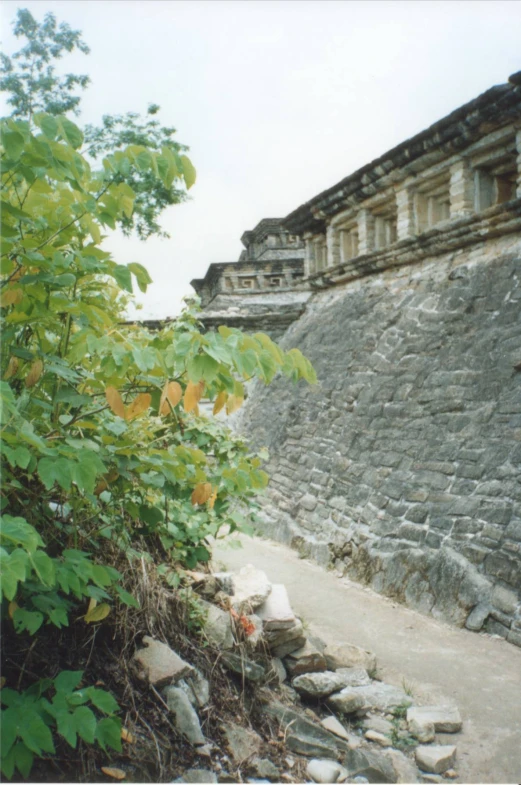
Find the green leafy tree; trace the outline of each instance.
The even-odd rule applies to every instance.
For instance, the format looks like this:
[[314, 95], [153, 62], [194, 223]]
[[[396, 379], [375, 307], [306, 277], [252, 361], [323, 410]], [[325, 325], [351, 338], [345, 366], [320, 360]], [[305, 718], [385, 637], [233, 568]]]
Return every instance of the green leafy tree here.
[[[134, 231], [141, 240], [155, 235], [165, 238], [169, 236], [162, 228], [158, 219], [164, 208], [186, 201], [187, 194], [178, 181], [166, 179], [149, 166], [148, 151], [160, 151], [167, 148], [177, 161], [178, 169], [185, 168], [189, 185], [195, 181], [195, 171], [189, 172], [190, 162], [183, 154], [188, 148], [174, 140], [175, 128], [162, 126], [156, 117], [161, 107], [151, 103], [145, 117], [133, 112], [122, 115], [104, 115], [101, 126], [89, 125], [85, 128], [85, 154], [98, 163], [108, 154], [132, 144], [146, 148], [139, 159], [127, 161], [126, 169], [117, 173], [118, 182], [128, 184], [135, 194], [134, 208], [131, 214], [123, 214], [118, 222], [124, 234], [129, 235]], [[24, 47], [11, 56], [0, 54], [0, 90], [8, 94], [7, 102], [12, 108], [12, 116], [30, 122], [36, 112], [44, 112], [52, 115], [79, 114], [81, 99], [76, 90], [86, 88], [90, 81], [89, 76], [70, 74], [61, 77], [55, 68], [56, 61], [76, 49], [86, 54], [90, 51], [78, 31], [72, 30], [67, 23], [58, 23], [52, 12], [46, 15], [42, 23], [38, 23], [27, 9], [19, 9], [14, 24], [14, 32], [17, 38], [26, 39]]]
[[[260, 455], [252, 455], [216, 416], [203, 417], [198, 410], [203, 400], [230, 415], [244, 402], [246, 381], [256, 378], [268, 383], [279, 370], [294, 380], [315, 381], [313, 369], [297, 349], [285, 353], [264, 334], [249, 336], [222, 326], [217, 333], [200, 333], [194, 310], [155, 333], [122, 324], [123, 306], [136, 285], [145, 292], [151, 279], [140, 263], [120, 264], [100, 247], [105, 231], [133, 213], [136, 195], [121, 177], [132, 165], [155, 174], [163, 183], [190, 186], [195, 175], [188, 157], [174, 155], [166, 144], [160, 152], [135, 143], [106, 156], [97, 172], [83, 154], [83, 132], [65, 116], [35, 113], [31, 123], [11, 118], [1, 122], [1, 347], [0, 384], [2, 455], [0, 561], [3, 621], [22, 633], [37, 635], [44, 625], [67, 627], [72, 618], [82, 617], [84, 624], [102, 623], [116, 601], [135, 606], [135, 598], [121, 585], [121, 575], [103, 555], [110, 551], [155, 562], [164, 578], [175, 585], [179, 561], [190, 567], [209, 558], [208, 537], [249, 525], [256, 495], [268, 483]], [[117, 709], [108, 694], [85, 687], [76, 695], [79, 678], [60, 675], [20, 693], [8, 687], [0, 692], [4, 706], [1, 769], [9, 779], [15, 770], [28, 777], [34, 755], [53, 754], [55, 732], [74, 747], [78, 740], [117, 747], [119, 743]], [[30, 712], [32, 735], [20, 718]]]
[[74, 94], [77, 88], [85, 89], [90, 81], [88, 76], [69, 74], [60, 77], [56, 72], [53, 62], [76, 49], [86, 54], [90, 51], [87, 45], [82, 41], [80, 32], [73, 30], [65, 22], [58, 25], [55, 15], [47, 13], [42, 23], [38, 23], [27, 9], [19, 9], [13, 26], [15, 36], [26, 40], [25, 46], [10, 57], [4, 53], [0, 54], [0, 90], [8, 93], [7, 103], [13, 107], [12, 113], [14, 117], [30, 120], [35, 112], [41, 111], [55, 115], [71, 112], [77, 114], [81, 96]]

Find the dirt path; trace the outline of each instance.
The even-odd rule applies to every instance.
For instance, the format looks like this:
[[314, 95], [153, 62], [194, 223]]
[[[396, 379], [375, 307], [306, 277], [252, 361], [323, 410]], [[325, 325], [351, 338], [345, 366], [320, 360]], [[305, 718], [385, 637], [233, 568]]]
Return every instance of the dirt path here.
[[[349, 580], [341, 579], [310, 562], [299, 559], [297, 554], [281, 544], [244, 537], [242, 550], [221, 545], [214, 547], [214, 564], [235, 570], [249, 562], [264, 570], [272, 582], [285, 583], [294, 609], [309, 625], [310, 630], [327, 642], [349, 642], [371, 650], [377, 655], [380, 673], [385, 681], [407, 688], [421, 703], [443, 699], [458, 706], [464, 722], [463, 732], [457, 736], [459, 783], [521, 783], [521, 649], [495, 637], [480, 635], [452, 627], [399, 605]], [[454, 737], [446, 736], [446, 743], [453, 743]]]

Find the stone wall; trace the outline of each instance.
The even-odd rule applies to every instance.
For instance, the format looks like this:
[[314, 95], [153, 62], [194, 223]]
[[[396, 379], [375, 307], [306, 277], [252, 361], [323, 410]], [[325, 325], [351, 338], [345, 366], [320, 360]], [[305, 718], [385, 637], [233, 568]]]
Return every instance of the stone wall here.
[[268, 445], [271, 455], [267, 469], [272, 477], [260, 525], [267, 534], [293, 545], [303, 553], [421, 611], [473, 629], [483, 628], [521, 646], [521, 230], [512, 231], [512, 215], [495, 219], [495, 232], [478, 229], [464, 247], [425, 255], [425, 251], [401, 260], [401, 266], [364, 271], [364, 276], [314, 294], [303, 316], [288, 329], [281, 345], [300, 348], [316, 366], [319, 385], [290, 387], [286, 380], [253, 389], [239, 425], [255, 443]]

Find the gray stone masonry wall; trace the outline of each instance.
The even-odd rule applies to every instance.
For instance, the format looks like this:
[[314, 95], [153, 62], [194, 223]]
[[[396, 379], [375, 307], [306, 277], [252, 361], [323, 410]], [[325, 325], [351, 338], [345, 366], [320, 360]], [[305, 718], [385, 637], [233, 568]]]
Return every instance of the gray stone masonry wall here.
[[272, 456], [266, 468], [272, 477], [263, 511], [262, 530], [305, 554], [421, 611], [472, 629], [485, 629], [521, 646], [521, 240], [518, 232], [364, 277], [313, 295], [303, 316], [290, 327], [281, 345], [300, 348], [314, 364], [320, 384], [291, 386], [283, 379], [268, 387], [255, 386], [243, 412], [240, 426], [254, 443], [267, 445]]

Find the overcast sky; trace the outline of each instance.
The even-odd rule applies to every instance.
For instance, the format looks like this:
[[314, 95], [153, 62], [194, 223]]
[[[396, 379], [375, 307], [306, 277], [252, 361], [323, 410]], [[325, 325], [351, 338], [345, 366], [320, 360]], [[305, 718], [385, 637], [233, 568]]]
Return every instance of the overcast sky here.
[[521, 69], [521, 2], [511, 1], [343, 0], [33, 0], [18, 2], [4, 0], [1, 9], [1, 46], [8, 55], [20, 47], [9, 27], [18, 7], [28, 8], [39, 21], [49, 11], [82, 32], [92, 54], [68, 56], [67, 71], [90, 74], [92, 82], [83, 97], [80, 122], [99, 122], [103, 114], [145, 110], [150, 102], [161, 105], [161, 123], [177, 127], [179, 141], [187, 144], [199, 175], [189, 202], [164, 212], [162, 222], [172, 239], [142, 242], [113, 235], [106, 243], [120, 263], [139, 261], [146, 265], [155, 281], [144, 298], [143, 317], [162, 317], [178, 313], [182, 296], [191, 292], [190, 279], [203, 276], [210, 262], [236, 260], [241, 250], [240, 236], [264, 217], [281, 217], [365, 164]]

